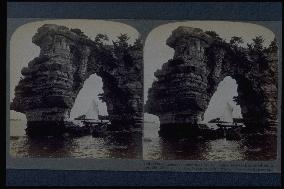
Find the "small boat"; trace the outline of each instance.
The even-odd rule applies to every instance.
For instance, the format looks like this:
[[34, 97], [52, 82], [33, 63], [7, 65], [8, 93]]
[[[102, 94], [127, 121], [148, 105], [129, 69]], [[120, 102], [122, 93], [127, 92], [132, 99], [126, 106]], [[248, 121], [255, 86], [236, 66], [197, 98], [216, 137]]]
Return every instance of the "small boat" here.
[[106, 136], [106, 135], [108, 132], [108, 123], [105, 123], [101, 122], [103, 123], [98, 123], [92, 126], [91, 129], [91, 133], [93, 137], [101, 137]]
[[63, 135], [67, 137], [69, 136], [82, 137], [80, 136], [90, 135], [91, 133], [90, 127], [87, 125], [82, 124], [84, 123], [77, 121], [79, 120], [71, 120], [73, 121], [66, 122], [66, 128], [67, 132]]
[[211, 120], [207, 123], [209, 126], [214, 126], [214, 132], [210, 132], [206, 131], [205, 133], [209, 134], [207, 135], [212, 135], [213, 138], [221, 137], [225, 137], [228, 140], [237, 140], [241, 139], [242, 135], [241, 136], [242, 127], [244, 127], [243, 120], [242, 118], [233, 118], [233, 111], [235, 110], [231, 104], [227, 103], [226, 104], [223, 114], [219, 117]]
[[89, 129], [89, 133], [93, 135], [94, 137], [101, 136], [105, 133], [106, 133], [110, 124], [109, 117], [104, 115], [99, 115], [99, 112], [98, 105], [95, 100], [93, 100], [88, 110], [85, 114], [81, 115], [74, 119], [79, 121], [84, 125], [82, 126]]
[[225, 135], [227, 140], [241, 140], [242, 137], [241, 132], [241, 127], [239, 126], [235, 126], [237, 127], [232, 127], [229, 129], [225, 131]]
[[211, 128], [207, 126], [209, 125], [203, 124], [198, 124], [199, 131], [200, 135], [203, 139], [210, 139], [212, 140], [224, 137], [224, 131], [219, 128], [215, 129], [217, 128]]
[[153, 139], [149, 138], [144, 137], [143, 140], [145, 142], [152, 142], [152, 140]]
[[216, 125], [220, 128], [224, 129], [228, 129], [233, 127], [237, 127], [238, 126], [232, 123], [217, 123]]
[[236, 123], [231, 123], [225, 122], [227, 123], [217, 123], [216, 125], [222, 130], [223, 130], [225, 138], [228, 140], [240, 140], [241, 138], [242, 137], [241, 132], [243, 126], [242, 124], [238, 124], [235, 122]]

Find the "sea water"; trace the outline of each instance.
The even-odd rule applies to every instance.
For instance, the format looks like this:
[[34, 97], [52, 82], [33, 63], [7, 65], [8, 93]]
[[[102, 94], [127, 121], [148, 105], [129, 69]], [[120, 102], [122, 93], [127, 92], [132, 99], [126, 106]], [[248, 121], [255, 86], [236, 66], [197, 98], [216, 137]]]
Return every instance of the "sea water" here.
[[[224, 138], [213, 140], [209, 140], [186, 138], [173, 138], [169, 139], [160, 137], [158, 133], [159, 129], [159, 124], [155, 123], [145, 123], [144, 126], [143, 153], [143, 158], [147, 160], [229, 160], [227, 161], [236, 160], [272, 160], [276, 158], [276, 144], [267, 143], [267, 142], [254, 139], [232, 140], [227, 140]], [[212, 128], [217, 127], [212, 124], [209, 126]]]
[[10, 151], [10, 155], [14, 157], [37, 157], [64, 158], [69, 157], [78, 158], [127, 159], [163, 160], [272, 160], [276, 158], [276, 145], [271, 144], [265, 140], [254, 139], [250, 140], [240, 140], [234, 141], [223, 138], [215, 140], [193, 140], [189, 138], [169, 139], [160, 137], [158, 133], [159, 129], [159, 124], [155, 123], [144, 123], [144, 136], [138, 135], [129, 137], [119, 136], [112, 138], [108, 137], [100, 138], [95, 138], [91, 136], [86, 136], [75, 138], [48, 138], [32, 139], [26, 136], [25, 131], [26, 123], [19, 120], [10, 120], [10, 140], [9, 145]]
[[92, 137], [91, 135], [81, 137], [73, 138], [60, 138], [46, 137], [34, 139], [27, 137], [25, 132], [26, 124], [24, 121], [16, 120], [10, 120], [10, 141], [9, 145], [10, 149], [10, 155], [14, 157], [34, 157], [65, 158], [69, 157], [76, 158], [98, 158], [109, 159], [113, 158], [118, 159], [142, 159], [142, 146], [141, 142], [137, 142], [142, 140], [142, 135], [127, 137], [123, 136], [99, 138]]

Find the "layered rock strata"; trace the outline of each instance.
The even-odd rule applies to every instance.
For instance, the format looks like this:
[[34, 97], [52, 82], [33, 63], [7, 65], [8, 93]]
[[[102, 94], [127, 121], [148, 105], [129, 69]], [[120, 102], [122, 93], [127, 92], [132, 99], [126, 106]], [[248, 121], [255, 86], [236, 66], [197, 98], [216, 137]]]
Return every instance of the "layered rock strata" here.
[[211, 98], [216, 90], [218, 85], [226, 76], [230, 76], [236, 80], [238, 85], [238, 103], [240, 104], [245, 125], [252, 130], [262, 130], [276, 127], [277, 121], [277, 52], [257, 53], [251, 53], [248, 49], [239, 47], [214, 38], [208, 35], [200, 29], [187, 27], [178, 27], [167, 40], [167, 45], [175, 50], [174, 58], [163, 64], [162, 68], [156, 71], [154, 75], [157, 79], [152, 85], [148, 92], [148, 100], [145, 106], [145, 111], [158, 116], [160, 120], [160, 129], [161, 133], [171, 133], [180, 129], [180, 132], [190, 132], [194, 133], [194, 129], [201, 121]]
[[25, 114], [28, 122], [28, 130], [31, 132], [42, 129], [46, 129], [51, 133], [62, 133], [65, 127], [65, 123], [69, 116], [72, 107], [77, 96], [85, 81], [90, 75], [95, 73], [102, 78], [104, 92], [100, 97], [106, 104], [112, 127], [118, 129], [125, 126], [127, 129], [136, 128], [141, 128], [142, 116], [142, 94], [143, 89], [142, 80], [142, 45], [137, 41], [134, 45], [124, 44], [124, 46], [119, 45], [106, 45], [93, 41], [86, 36], [78, 29], [72, 29], [62, 26], [47, 24], [39, 28], [31, 41], [40, 47], [40, 55], [34, 59], [25, 67], [21, 71], [23, 78], [18, 84], [15, 89], [15, 97], [11, 104], [11, 109]]

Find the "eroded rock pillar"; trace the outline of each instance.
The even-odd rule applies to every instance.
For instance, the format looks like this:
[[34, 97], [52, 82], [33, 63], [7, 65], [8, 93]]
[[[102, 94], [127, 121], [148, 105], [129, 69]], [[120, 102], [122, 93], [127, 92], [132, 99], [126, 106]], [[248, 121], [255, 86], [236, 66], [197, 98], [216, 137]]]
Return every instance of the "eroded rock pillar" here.
[[[36, 58], [29, 62], [28, 67], [23, 68], [21, 72], [24, 77], [15, 88], [15, 97], [11, 105], [11, 109], [25, 114], [27, 119], [27, 134], [32, 136], [43, 135], [58, 135], [65, 131], [65, 121], [68, 117], [78, 92], [82, 86], [81, 82], [85, 81], [84, 74], [84, 70], [80, 70], [80, 66], [84, 66], [83, 56], [88, 57], [89, 50], [86, 46], [75, 53], [75, 48], [80, 48], [80, 43], [85, 43], [78, 35], [65, 27], [54, 25], [45, 25], [40, 28], [33, 38], [33, 42], [41, 48], [39, 57]], [[79, 69], [81, 78], [74, 78]]]
[[149, 113], [159, 116], [160, 120], [160, 129], [161, 133], [169, 134], [178, 132], [182, 133], [186, 130], [193, 130], [202, 118], [204, 112], [207, 107], [208, 102], [210, 98], [207, 93], [207, 86], [208, 82], [207, 77], [209, 73], [207, 70], [207, 63], [205, 53], [205, 48], [208, 47], [212, 40], [209, 36], [205, 34], [202, 30], [188, 27], [180, 27], [173, 31], [172, 35], [168, 39], [166, 44], [175, 49], [175, 53], [173, 59], [164, 64], [161, 70], [156, 71], [155, 75], [157, 79], [149, 90], [147, 103], [145, 109]]

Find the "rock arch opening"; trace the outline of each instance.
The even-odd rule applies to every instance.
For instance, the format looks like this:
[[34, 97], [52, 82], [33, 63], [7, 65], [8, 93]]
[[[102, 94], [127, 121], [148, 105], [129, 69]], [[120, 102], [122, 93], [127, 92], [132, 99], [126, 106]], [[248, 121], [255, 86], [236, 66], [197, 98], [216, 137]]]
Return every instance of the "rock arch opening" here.
[[229, 76], [227, 76], [219, 83], [217, 88], [210, 100], [207, 109], [205, 110], [202, 122], [207, 123], [213, 120], [214, 119], [218, 119], [218, 118], [222, 121], [229, 122], [233, 122], [235, 118], [236, 119], [242, 119], [241, 108], [239, 104], [238, 106], [234, 99], [238, 97], [237, 87], [238, 87], [236, 80]]
[[79, 117], [87, 114], [90, 109], [92, 105], [95, 105], [97, 110], [97, 114], [103, 116], [108, 116], [107, 107], [105, 102], [99, 97], [103, 95], [103, 83], [101, 78], [95, 74], [91, 74], [88, 79], [86, 79], [81, 90], [79, 92], [77, 96], [73, 106], [70, 112], [70, 114], [69, 118], [72, 120]]

